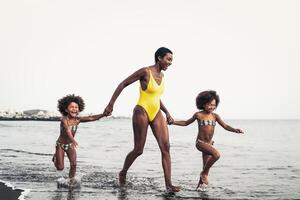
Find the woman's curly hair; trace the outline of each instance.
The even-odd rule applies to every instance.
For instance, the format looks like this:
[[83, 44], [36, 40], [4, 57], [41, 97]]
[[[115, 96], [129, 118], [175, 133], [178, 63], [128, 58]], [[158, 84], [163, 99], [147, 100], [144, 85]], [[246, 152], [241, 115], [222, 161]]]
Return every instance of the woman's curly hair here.
[[71, 95], [69, 95], [65, 96], [58, 100], [58, 104], [57, 106], [59, 111], [63, 116], [67, 116], [69, 114], [66, 111], [66, 110], [70, 103], [74, 102], [78, 104], [79, 110], [80, 112], [84, 110], [85, 106], [85, 104], [83, 100], [80, 96], [76, 96], [73, 94]]
[[213, 100], [217, 101], [216, 102], [216, 107], [217, 107], [220, 101], [220, 99], [217, 93], [215, 92], [217, 91], [211, 90], [206, 90], [208, 91], [204, 91], [198, 94], [198, 96], [196, 98], [196, 105], [199, 110], [204, 110], [204, 108], [205, 104], [211, 102]]

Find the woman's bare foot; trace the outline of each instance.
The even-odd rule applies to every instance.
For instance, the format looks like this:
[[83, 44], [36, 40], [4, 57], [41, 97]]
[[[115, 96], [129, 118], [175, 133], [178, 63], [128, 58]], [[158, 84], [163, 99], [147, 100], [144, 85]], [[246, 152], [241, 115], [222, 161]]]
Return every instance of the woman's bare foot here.
[[180, 186], [175, 186], [171, 185], [166, 187], [168, 193], [173, 193], [178, 192], [182, 189], [181, 188]]
[[124, 186], [126, 183], [126, 173], [125, 173], [121, 171], [119, 173], [119, 182], [120, 186]]

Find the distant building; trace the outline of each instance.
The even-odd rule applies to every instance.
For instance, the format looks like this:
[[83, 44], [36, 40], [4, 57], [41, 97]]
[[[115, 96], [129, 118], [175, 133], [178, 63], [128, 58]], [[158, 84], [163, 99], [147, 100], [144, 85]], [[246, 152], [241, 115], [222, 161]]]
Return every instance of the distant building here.
[[33, 109], [31, 110], [27, 110], [22, 112], [26, 115], [46, 115], [48, 111], [47, 110]]
[[0, 110], [0, 120], [35, 120], [52, 121], [56, 121], [60, 120], [60, 114], [57, 112], [51, 112], [46, 110], [36, 109], [31, 109], [33, 110], [28, 110], [21, 112], [15, 112], [7, 111], [1, 112]]

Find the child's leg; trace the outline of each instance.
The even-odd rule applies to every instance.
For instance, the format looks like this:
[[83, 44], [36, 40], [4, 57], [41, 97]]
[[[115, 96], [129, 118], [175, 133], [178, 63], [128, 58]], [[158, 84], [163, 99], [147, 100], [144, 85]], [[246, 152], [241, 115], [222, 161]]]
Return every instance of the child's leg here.
[[[209, 170], [216, 161], [220, 158], [220, 154], [212, 145], [202, 142], [198, 142], [196, 146], [198, 150], [202, 151], [203, 153], [203, 162], [204, 166], [203, 167], [203, 171], [201, 172], [200, 179], [202, 179], [203, 182], [207, 184], [208, 182], [208, 176]], [[200, 183], [201, 181], [201, 180], [199, 181]]]
[[203, 171], [204, 169], [204, 168], [208, 160], [208, 159], [212, 156], [203, 152], [202, 153], [203, 167]]
[[200, 186], [200, 185], [204, 183], [201, 177], [202, 173], [202, 171], [203, 171], [208, 160], [208, 159], [212, 156], [204, 152], [202, 152], [202, 156], [203, 164], [202, 170], [200, 174], [199, 183], [198, 181], [197, 190]]
[[63, 170], [64, 168], [64, 152], [62, 148], [58, 146], [56, 147], [56, 151], [53, 158], [54, 159], [53, 161], [55, 166], [57, 170]]
[[70, 147], [67, 152], [67, 155], [69, 159], [70, 163], [70, 165], [69, 178], [73, 178], [74, 177], [76, 172], [77, 158], [76, 149], [72, 147]]

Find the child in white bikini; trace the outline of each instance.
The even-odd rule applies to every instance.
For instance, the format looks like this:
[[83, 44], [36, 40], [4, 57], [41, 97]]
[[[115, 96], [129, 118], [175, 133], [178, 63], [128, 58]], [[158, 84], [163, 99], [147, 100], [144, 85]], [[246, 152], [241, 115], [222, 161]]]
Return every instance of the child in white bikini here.
[[97, 120], [107, 115], [102, 114], [94, 115], [83, 117], [78, 116], [79, 112], [83, 111], [85, 104], [83, 100], [80, 96], [72, 95], [68, 95], [58, 100], [58, 109], [62, 115], [60, 126], [60, 135], [56, 142], [56, 150], [53, 156], [52, 160], [57, 170], [64, 170], [64, 156], [66, 152], [68, 158], [70, 162], [70, 166], [69, 177], [72, 181], [76, 172], [77, 157], [76, 152], [76, 148], [78, 144], [74, 138], [78, 126], [80, 122], [89, 122]]
[[237, 129], [233, 128], [225, 123], [220, 117], [220, 116], [213, 112], [217, 107], [219, 103], [219, 97], [215, 91], [210, 90], [208, 91], [204, 91], [199, 94], [196, 99], [196, 106], [200, 111], [195, 113], [191, 118], [185, 121], [174, 121], [170, 123], [172, 124], [182, 126], [186, 126], [190, 124], [196, 120], [198, 121], [198, 135], [196, 141], [196, 148], [202, 152], [203, 166], [202, 170], [200, 174], [200, 179], [198, 183], [197, 189], [199, 189], [208, 185], [208, 174], [210, 169], [216, 161], [220, 158], [220, 154], [218, 150], [213, 146], [213, 140], [212, 140], [214, 133], [214, 129], [217, 121], [225, 130], [237, 133], [243, 133], [242, 129]]

